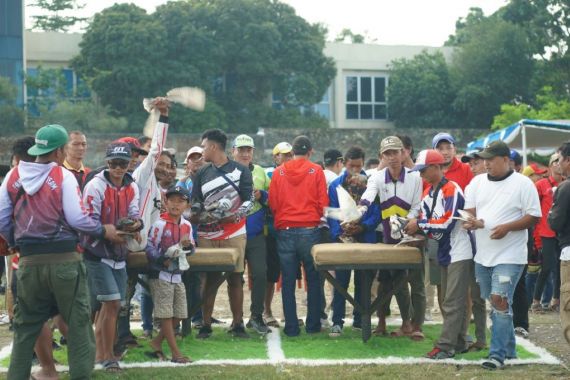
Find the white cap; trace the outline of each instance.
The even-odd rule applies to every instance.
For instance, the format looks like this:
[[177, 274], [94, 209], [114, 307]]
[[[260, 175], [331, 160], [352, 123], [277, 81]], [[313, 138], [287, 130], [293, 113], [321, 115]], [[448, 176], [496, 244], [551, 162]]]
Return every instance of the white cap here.
[[193, 146], [195, 147], [190, 148], [187, 153], [184, 162], [184, 164], [187, 164], [188, 158], [190, 155], [194, 154], [198, 154], [202, 155], [203, 154], [203, 150], [202, 148], [198, 146]]

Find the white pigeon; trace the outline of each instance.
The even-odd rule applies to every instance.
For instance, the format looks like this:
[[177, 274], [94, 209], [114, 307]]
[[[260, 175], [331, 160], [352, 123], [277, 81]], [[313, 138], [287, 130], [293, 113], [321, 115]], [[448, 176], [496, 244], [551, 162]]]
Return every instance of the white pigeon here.
[[[166, 95], [166, 99], [170, 102], [181, 104], [183, 106], [200, 112], [204, 110], [206, 99], [205, 93], [202, 89], [193, 87], [180, 87], [169, 90]], [[149, 117], [148, 117], [143, 130], [144, 135], [152, 138], [155, 126], [159, 119], [160, 114], [154, 107], [153, 103], [154, 99], [150, 98], [143, 98], [143, 106], [146, 111], [150, 113]]]
[[333, 219], [341, 221], [341, 223], [348, 223], [352, 222], [357, 221], [362, 217], [362, 213], [358, 209], [355, 201], [350, 195], [343, 187], [339, 185], [336, 189], [338, 198], [339, 206], [338, 208], [326, 207], [324, 209], [324, 216]]

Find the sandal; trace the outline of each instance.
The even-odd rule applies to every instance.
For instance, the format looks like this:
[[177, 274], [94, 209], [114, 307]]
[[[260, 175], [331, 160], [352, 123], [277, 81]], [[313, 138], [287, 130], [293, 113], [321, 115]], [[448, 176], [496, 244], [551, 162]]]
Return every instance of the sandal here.
[[180, 356], [182, 357], [172, 358], [171, 362], [177, 364], [188, 364], [193, 362], [192, 359], [189, 358], [184, 356]]
[[267, 316], [264, 320], [265, 324], [270, 327], [274, 327], [279, 328], [280, 326], [278, 321], [272, 316]]
[[114, 360], [106, 360], [101, 363], [105, 371], [111, 373], [119, 373], [123, 371], [120, 367], [118, 362]]
[[411, 340], [416, 341], [423, 341], [425, 338], [425, 336], [422, 331], [418, 330], [414, 331], [409, 335]]
[[372, 334], [376, 336], [387, 336], [389, 335], [385, 327], [386, 326], [382, 326], [379, 325], [373, 330]]
[[145, 354], [146, 356], [154, 359], [158, 359], [160, 361], [166, 361], [167, 359], [163, 352], [161, 350], [158, 350], [154, 351], [149, 351], [145, 352]]
[[411, 336], [412, 332], [408, 332], [403, 330], [400, 328], [400, 329], [390, 332], [390, 336], [393, 337], [398, 337]]

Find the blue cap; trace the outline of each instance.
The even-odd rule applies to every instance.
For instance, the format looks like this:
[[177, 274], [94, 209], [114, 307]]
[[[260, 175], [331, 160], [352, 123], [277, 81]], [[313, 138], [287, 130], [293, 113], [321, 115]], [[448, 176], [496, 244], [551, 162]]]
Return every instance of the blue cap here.
[[455, 145], [455, 140], [451, 134], [444, 132], [440, 133], [439, 133], [433, 138], [432, 142], [432, 146], [434, 150], [440, 142], [445, 141]]
[[516, 150], [512, 149], [511, 148], [510, 153], [509, 157], [511, 161], [512, 159], [516, 165], [521, 165], [522, 163], [522, 157]]

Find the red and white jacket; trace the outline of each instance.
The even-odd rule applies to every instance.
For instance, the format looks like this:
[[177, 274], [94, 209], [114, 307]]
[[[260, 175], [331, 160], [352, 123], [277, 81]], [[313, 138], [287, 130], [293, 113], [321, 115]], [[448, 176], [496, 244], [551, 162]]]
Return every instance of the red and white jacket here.
[[[108, 178], [108, 170], [104, 170], [96, 175], [92, 180], [87, 183], [84, 189], [83, 200], [90, 218], [103, 224], [111, 224], [116, 225], [120, 219], [125, 218], [140, 219], [139, 210], [139, 188], [129, 174], [125, 174], [122, 186], [119, 188], [113, 185]], [[117, 245], [105, 240], [95, 238], [88, 236], [82, 236], [82, 245], [85, 250], [85, 255], [86, 259], [101, 258], [111, 259], [117, 261], [123, 261], [126, 259], [128, 252], [127, 244]]]

